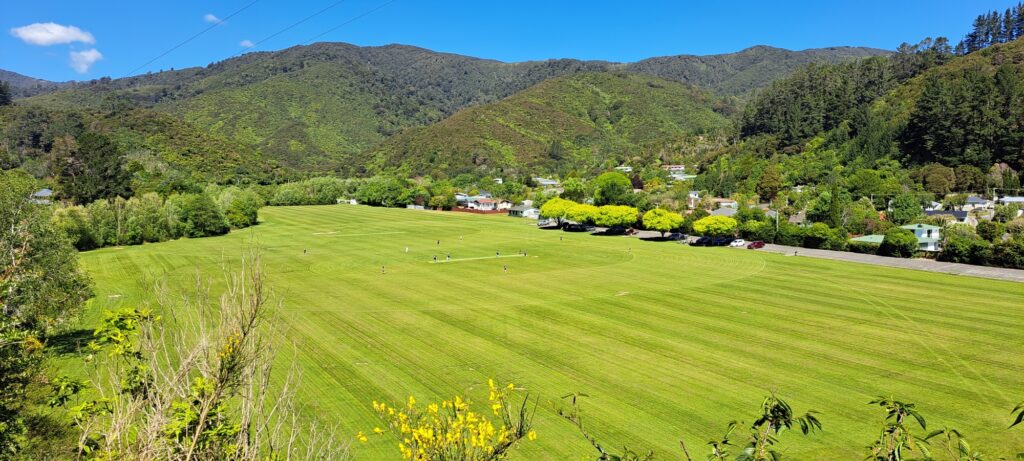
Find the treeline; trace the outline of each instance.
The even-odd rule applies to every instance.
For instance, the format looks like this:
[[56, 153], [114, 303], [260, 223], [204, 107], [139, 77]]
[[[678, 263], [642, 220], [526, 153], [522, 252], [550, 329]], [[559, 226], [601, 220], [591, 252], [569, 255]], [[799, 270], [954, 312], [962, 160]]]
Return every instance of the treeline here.
[[77, 249], [86, 250], [115, 245], [130, 245], [159, 242], [183, 237], [194, 238], [221, 235], [233, 228], [238, 229], [256, 224], [258, 210], [265, 202], [263, 197], [252, 188], [209, 186], [205, 191], [198, 193], [173, 194], [165, 198], [153, 192], [130, 198], [99, 199], [86, 205], [58, 205], [53, 211], [53, 223], [66, 234]]
[[977, 51], [995, 44], [1008, 42], [1024, 36], [1024, 3], [1019, 3], [1015, 6], [1007, 9], [1002, 13], [996, 10], [977, 16], [973, 23], [972, 29], [956, 47], [956, 52], [961, 55]]

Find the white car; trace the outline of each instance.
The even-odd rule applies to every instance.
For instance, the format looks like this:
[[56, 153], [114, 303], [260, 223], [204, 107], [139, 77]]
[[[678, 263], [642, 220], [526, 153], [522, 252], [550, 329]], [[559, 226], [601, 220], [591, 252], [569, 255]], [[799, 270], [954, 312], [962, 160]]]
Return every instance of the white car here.
[[730, 244], [730, 247], [744, 247], [748, 244], [747, 243], [744, 239], [735, 239], [737, 240], [733, 240]]

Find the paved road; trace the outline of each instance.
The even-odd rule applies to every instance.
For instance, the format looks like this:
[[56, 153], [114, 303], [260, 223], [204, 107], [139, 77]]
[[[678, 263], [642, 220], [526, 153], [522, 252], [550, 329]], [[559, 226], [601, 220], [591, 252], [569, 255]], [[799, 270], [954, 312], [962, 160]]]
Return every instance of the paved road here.
[[1018, 282], [1024, 282], [1024, 270], [1002, 268], [936, 261], [928, 259], [906, 259], [837, 251], [812, 249], [780, 245], [768, 244], [761, 250], [783, 254], [796, 254], [800, 257], [811, 257], [909, 269], [985, 278]]

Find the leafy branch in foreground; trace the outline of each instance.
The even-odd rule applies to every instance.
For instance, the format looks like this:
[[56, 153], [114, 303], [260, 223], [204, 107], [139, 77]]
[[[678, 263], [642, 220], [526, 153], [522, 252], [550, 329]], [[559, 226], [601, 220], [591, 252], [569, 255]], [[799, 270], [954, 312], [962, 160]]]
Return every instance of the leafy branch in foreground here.
[[[761, 415], [750, 425], [748, 441], [741, 452], [733, 458], [737, 461], [764, 461], [781, 459], [782, 455], [772, 447], [776, 444], [781, 433], [797, 426], [805, 436], [823, 427], [812, 410], [797, 417], [789, 404], [782, 400], [773, 393], [764, 399], [761, 406]], [[569, 408], [558, 408], [558, 414], [574, 425], [598, 452], [598, 461], [649, 461], [654, 459], [654, 451], [650, 450], [643, 454], [624, 446], [621, 453], [610, 452], [585, 429], [580, 414], [579, 400], [587, 394], [573, 393], [562, 397], [569, 400]], [[710, 441], [711, 453], [707, 456], [707, 460], [730, 460], [730, 448], [734, 446], [732, 435], [740, 424], [734, 421], [729, 423], [725, 435], [720, 439]], [[679, 443], [686, 460], [693, 461], [683, 440]]]
[[271, 379], [275, 358], [270, 347], [277, 323], [267, 321], [271, 312], [271, 299], [257, 255], [245, 259], [240, 273], [228, 278], [226, 290], [218, 302], [208, 302], [203, 285], [197, 282], [197, 296], [178, 305], [157, 285], [157, 308], [135, 307], [108, 312], [89, 345], [92, 377], [87, 382], [65, 377], [54, 381], [51, 406], [66, 408], [80, 435], [76, 459], [130, 460], [215, 460], [338, 459], [346, 456], [346, 446], [337, 442], [331, 432], [318, 427], [316, 423], [300, 424], [298, 410], [293, 397], [297, 383], [291, 374], [282, 383]]

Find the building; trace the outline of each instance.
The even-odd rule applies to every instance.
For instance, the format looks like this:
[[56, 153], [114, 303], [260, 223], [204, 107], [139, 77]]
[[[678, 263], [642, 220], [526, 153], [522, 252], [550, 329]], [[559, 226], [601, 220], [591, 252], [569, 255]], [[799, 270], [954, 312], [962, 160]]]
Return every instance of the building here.
[[633, 168], [629, 166], [621, 165], [614, 168], [615, 170], [620, 172], [623, 173], [631, 173], [633, 170]]
[[31, 199], [32, 202], [38, 204], [49, 204], [53, 195], [53, 190], [46, 188], [39, 190], [32, 194]]
[[788, 222], [791, 224], [802, 227], [806, 227], [808, 224], [805, 211], [801, 211], [793, 215], [788, 218]]
[[735, 208], [725, 207], [721, 207], [710, 212], [710, 216], [722, 216], [731, 217], [735, 215], [739, 211]]
[[871, 244], [880, 245], [884, 239], [884, 235], [878, 234], [872, 234], [853, 238], [849, 239], [854, 242], [865, 243]]
[[666, 170], [670, 173], [684, 173], [686, 169], [685, 165], [662, 165], [662, 169]]
[[1015, 204], [1020, 206], [1024, 206], [1024, 196], [1004, 196], [996, 200], [996, 204], [1003, 205]]
[[953, 222], [972, 225], [977, 225], [977, 221], [976, 218], [972, 217], [968, 211], [954, 210], [926, 210], [925, 214], [930, 217], [947, 217]]
[[508, 216], [513, 217], [517, 217], [533, 219], [539, 219], [539, 209], [526, 205], [521, 205], [509, 208], [508, 212]]
[[696, 208], [700, 200], [700, 191], [691, 190], [688, 194], [688, 207], [692, 209]]
[[497, 209], [497, 201], [493, 199], [487, 198], [476, 198], [469, 202], [467, 208], [472, 209], [484, 211], [492, 211]]
[[711, 198], [712, 208], [721, 208], [725, 207], [737, 209], [739, 204], [734, 200], [725, 198]]
[[498, 210], [508, 210], [512, 208], [514, 204], [510, 201], [508, 200], [502, 199], [497, 201], [496, 208]]
[[964, 205], [963, 210], [971, 211], [976, 210], [991, 209], [993, 206], [993, 202], [983, 197], [975, 196], [971, 196], [966, 199], [965, 207]]
[[539, 177], [532, 178], [535, 183], [539, 186], [544, 189], [554, 189], [560, 187], [559, 181], [547, 178]]
[[918, 240], [920, 250], [932, 252], [940, 250], [939, 243], [941, 240], [941, 227], [925, 224], [909, 224], [900, 227], [904, 229], [910, 230], [914, 233]]
[[503, 184], [503, 178], [493, 178], [494, 183], [497, 184]]
[[669, 177], [671, 181], [692, 181], [698, 176], [696, 175], [681, 173], [669, 173]]

